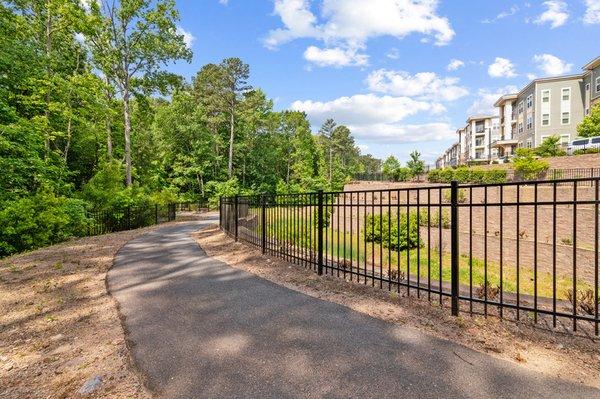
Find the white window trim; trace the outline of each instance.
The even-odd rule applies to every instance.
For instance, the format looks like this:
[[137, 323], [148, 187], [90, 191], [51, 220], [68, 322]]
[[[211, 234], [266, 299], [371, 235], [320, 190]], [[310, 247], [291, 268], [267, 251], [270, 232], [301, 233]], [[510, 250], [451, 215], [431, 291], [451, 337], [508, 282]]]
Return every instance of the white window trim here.
[[[542, 113], [541, 116], [541, 126], [548, 127], [546, 126], [550, 126], [551, 122], [550, 113]], [[545, 124], [544, 123], [544, 115], [546, 115], [548, 116], [547, 121], [549, 123]]]
[[533, 118], [530, 114], [526, 119], [526, 128], [527, 130], [531, 130], [533, 127]]
[[[571, 113], [569, 112], [561, 112], [561, 125], [570, 125], [571, 121]], [[568, 122], [566, 123], [564, 123], [564, 114], [568, 114]]]
[[526, 99], [526, 108], [528, 108], [528, 109], [533, 107], [533, 94], [530, 94]]
[[548, 103], [552, 102], [551, 101], [551, 91], [548, 89], [543, 89], [545, 90], [541, 90], [541, 102], [543, 105], [544, 101], [544, 93], [547, 93]]
[[[560, 144], [563, 145], [568, 145], [570, 142], [570, 134], [561, 134], [560, 137]], [[566, 137], [566, 141], [565, 141], [562, 139]]]
[[[571, 101], [571, 88], [569, 87], [563, 87], [565, 88], [561, 88], [561, 101]], [[564, 97], [564, 92], [567, 91], [568, 91], [568, 96], [569, 96], [568, 100], [566, 100], [562, 97]]]
[[600, 93], [600, 76], [598, 76], [599, 77], [596, 77], [595, 82], [596, 88], [595, 86], [596, 90], [596, 93]]

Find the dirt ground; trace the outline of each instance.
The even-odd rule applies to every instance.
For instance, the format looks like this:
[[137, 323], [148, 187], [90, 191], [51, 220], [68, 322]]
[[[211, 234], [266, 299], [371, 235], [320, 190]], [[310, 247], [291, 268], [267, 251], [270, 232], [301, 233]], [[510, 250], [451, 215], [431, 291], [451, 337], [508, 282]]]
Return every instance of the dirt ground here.
[[115, 300], [107, 292], [105, 278], [116, 253], [126, 242], [159, 226], [74, 240], [61, 244], [0, 260], [0, 398], [79, 398], [78, 391], [88, 379], [98, 376], [103, 380], [98, 389], [87, 396], [91, 398], [151, 398], [131, 363]]
[[426, 300], [374, 288], [349, 282], [339, 278], [324, 276], [320, 277], [310, 270], [274, 257], [262, 255], [260, 250], [247, 244], [235, 242], [218, 230], [218, 226], [214, 225], [207, 229], [199, 231], [195, 236], [200, 246], [210, 255], [231, 265], [292, 289], [326, 300], [338, 303], [371, 316], [417, 329], [437, 337], [454, 341], [478, 351], [485, 352], [493, 356], [520, 364], [526, 368], [552, 376], [600, 388], [600, 340], [566, 333], [554, 332], [526, 321], [518, 323], [503, 321], [495, 317], [487, 317], [463, 315], [455, 318], [450, 315], [450, 310], [440, 308], [438, 302], [430, 303]]

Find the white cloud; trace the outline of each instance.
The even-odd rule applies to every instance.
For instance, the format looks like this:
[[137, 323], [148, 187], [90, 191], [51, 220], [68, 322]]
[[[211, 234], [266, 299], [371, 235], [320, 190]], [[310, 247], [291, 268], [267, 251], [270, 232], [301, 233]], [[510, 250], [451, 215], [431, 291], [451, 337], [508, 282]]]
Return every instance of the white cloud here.
[[514, 64], [508, 59], [500, 57], [496, 57], [494, 63], [490, 64], [488, 68], [488, 73], [491, 77], [498, 78], [504, 77], [507, 78], [511, 78], [517, 76]]
[[460, 79], [456, 78], [444, 78], [438, 77], [434, 72], [423, 72], [412, 75], [403, 71], [392, 71], [384, 69], [380, 69], [370, 73], [366, 80], [368, 87], [372, 91], [399, 96], [415, 97], [419, 99], [430, 99], [442, 101], [452, 101], [468, 95], [468, 89], [458, 85]]
[[476, 100], [473, 103], [468, 109], [467, 112], [469, 116], [474, 115], [495, 115], [498, 113], [497, 109], [493, 105], [502, 95], [514, 93], [518, 92], [518, 87], [510, 85], [502, 88], [493, 90], [488, 88], [479, 89]]
[[183, 36], [183, 38], [185, 45], [189, 48], [191, 48], [193, 44], [196, 39], [191, 32], [187, 31], [183, 28], [179, 26], [178, 26], [176, 30], [176, 33]]
[[269, 31], [264, 43], [267, 48], [274, 49], [280, 45], [299, 38], [311, 38], [324, 42], [326, 46], [342, 48], [346, 51], [356, 51], [364, 48], [369, 39], [382, 36], [391, 36], [399, 38], [415, 33], [433, 37], [436, 45], [444, 45], [450, 42], [455, 34], [447, 18], [437, 15], [438, 0], [321, 0], [319, 6], [319, 18], [312, 12], [310, 0], [275, 0], [274, 11], [281, 19], [283, 27]]
[[596, 24], [600, 23], [600, 0], [585, 0], [586, 10], [583, 20], [585, 24]]
[[219, 0], [219, 3], [222, 5], [227, 6], [229, 1], [230, 0]]
[[541, 25], [544, 24], [549, 23], [553, 29], [564, 25], [569, 17], [569, 15], [566, 2], [558, 0], [550, 0], [543, 3], [546, 8], [546, 10], [534, 20], [534, 23]]
[[568, 63], [553, 55], [547, 54], [538, 54], [533, 57], [534, 62], [536, 63], [539, 70], [542, 71], [545, 76], [554, 76], [566, 74], [572, 70], [573, 64]]
[[497, 16], [491, 19], [486, 19], [481, 22], [485, 24], [490, 24], [496, 22], [500, 20], [516, 14], [519, 10], [519, 6], [514, 5], [510, 7], [510, 9], [500, 12]]
[[327, 102], [311, 101], [295, 101], [290, 107], [295, 110], [306, 112], [313, 128], [318, 128], [327, 118], [334, 118], [338, 123], [347, 125], [357, 140], [394, 143], [441, 140], [452, 136], [454, 132], [447, 123], [440, 122], [421, 125], [403, 124], [402, 121], [406, 118], [422, 112], [436, 115], [446, 111], [442, 104], [434, 102], [420, 101], [405, 97], [380, 96], [372, 94], [341, 97]]
[[309, 46], [304, 53], [304, 58], [308, 61], [313, 63], [321, 67], [332, 66], [336, 67], [355, 66], [365, 66], [368, 62], [368, 56], [364, 54], [359, 54], [356, 50], [350, 49], [343, 49], [338, 47], [322, 49], [315, 46]]
[[465, 63], [462, 61], [458, 59], [452, 59], [448, 65], [446, 69], [449, 71], [454, 71], [459, 69], [460, 68], [465, 66]]
[[383, 143], [388, 144], [396, 144], [444, 140], [456, 138], [456, 131], [448, 123], [440, 122], [435, 123], [415, 124], [376, 124], [368, 126], [349, 126], [352, 132], [353, 136], [359, 140], [368, 141], [374, 141], [379, 144]]
[[533, 80], [537, 78], [537, 75], [536, 75], [532, 73], [527, 73], [526, 77], [528, 78], [526, 79]]
[[395, 123], [409, 116], [422, 112], [440, 113], [446, 110], [440, 103], [420, 101], [405, 97], [380, 96], [373, 94], [360, 94], [347, 97], [347, 96], [324, 102], [308, 100], [292, 102], [291, 109], [306, 112], [313, 126], [320, 126], [327, 118], [333, 118], [340, 123], [350, 125], [370, 125], [378, 123]]

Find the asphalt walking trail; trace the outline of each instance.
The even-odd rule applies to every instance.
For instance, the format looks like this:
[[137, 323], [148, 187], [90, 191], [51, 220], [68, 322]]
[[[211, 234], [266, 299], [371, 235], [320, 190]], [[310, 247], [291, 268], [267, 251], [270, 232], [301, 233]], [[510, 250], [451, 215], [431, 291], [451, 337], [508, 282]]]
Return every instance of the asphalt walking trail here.
[[161, 228], [131, 241], [121, 249], [108, 276], [109, 289], [119, 303], [134, 360], [151, 390], [160, 398], [516, 398], [600, 398], [600, 390], [556, 380], [450, 342], [435, 338], [414, 330], [363, 315], [340, 305], [317, 299], [275, 284], [208, 257], [189, 235], [203, 226], [208, 221], [194, 221]]

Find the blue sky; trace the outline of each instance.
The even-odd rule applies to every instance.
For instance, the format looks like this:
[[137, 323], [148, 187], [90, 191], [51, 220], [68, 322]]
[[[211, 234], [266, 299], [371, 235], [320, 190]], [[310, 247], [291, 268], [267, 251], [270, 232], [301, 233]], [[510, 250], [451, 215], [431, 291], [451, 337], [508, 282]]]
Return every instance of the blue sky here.
[[350, 127], [363, 152], [383, 158], [393, 154], [404, 161], [413, 149], [418, 149], [429, 163], [456, 139], [455, 132], [470, 114], [491, 112], [491, 103], [502, 93], [521, 89], [531, 78], [579, 72], [584, 64], [600, 54], [595, 42], [600, 36], [600, 0], [545, 1], [389, 0], [179, 0], [180, 25], [194, 53], [192, 64], [177, 63], [172, 69], [190, 79], [204, 64], [235, 56], [241, 58], [251, 66], [251, 85], [262, 88], [274, 101], [276, 109], [296, 109], [306, 111], [315, 131], [326, 117], [332, 117], [339, 123]]

